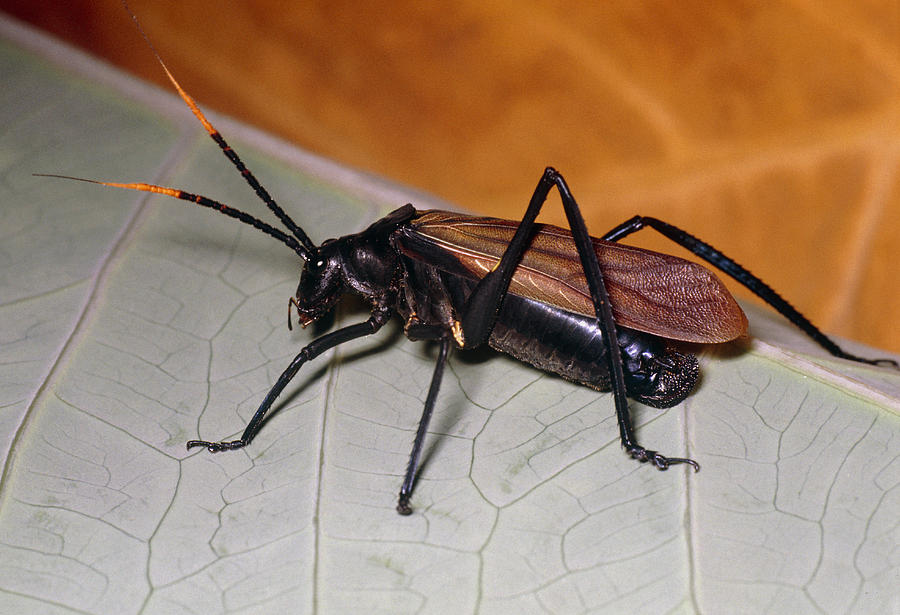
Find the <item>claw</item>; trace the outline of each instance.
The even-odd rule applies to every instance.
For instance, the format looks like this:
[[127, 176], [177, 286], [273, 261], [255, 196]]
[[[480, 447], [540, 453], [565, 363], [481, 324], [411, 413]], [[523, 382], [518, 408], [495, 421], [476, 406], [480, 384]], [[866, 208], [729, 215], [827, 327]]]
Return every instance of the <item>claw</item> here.
[[398, 500], [398, 503], [396, 507], [397, 512], [401, 515], [406, 516], [410, 515], [412, 513], [412, 509], [409, 504], [409, 499], [410, 499], [408, 495], [401, 495]]
[[879, 359], [874, 359], [866, 361], [871, 364], [876, 366], [880, 366], [889, 367], [895, 369], [900, 370], [900, 365], [896, 360], [892, 359], [884, 358]]
[[209, 452], [213, 453], [241, 448], [245, 446], [246, 442], [239, 440], [224, 442], [213, 442], [198, 440], [191, 440], [187, 442], [187, 449], [189, 450], [195, 447], [206, 447]]
[[696, 473], [700, 470], [699, 464], [694, 460], [687, 458], [671, 458], [663, 456], [656, 451], [648, 450], [640, 446], [636, 446], [629, 449], [628, 452], [632, 457], [642, 463], [651, 462], [661, 471], [667, 470], [670, 465], [679, 464], [684, 464], [691, 465]]

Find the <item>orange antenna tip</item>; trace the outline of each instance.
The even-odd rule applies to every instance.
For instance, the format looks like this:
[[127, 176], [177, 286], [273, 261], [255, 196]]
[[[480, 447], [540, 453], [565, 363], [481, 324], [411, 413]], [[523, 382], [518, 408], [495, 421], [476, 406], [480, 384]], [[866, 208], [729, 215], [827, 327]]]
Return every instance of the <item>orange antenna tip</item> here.
[[168, 78], [182, 99], [188, 106], [209, 134], [213, 134], [217, 132], [216, 130], [204, 115], [195, 101], [180, 85], [158, 55], [157, 59], [160, 63]]
[[55, 178], [78, 181], [111, 187], [127, 189], [165, 195], [176, 198], [182, 198], [184, 192], [180, 190], [146, 183], [127, 183], [109, 182], [64, 175], [35, 173], [34, 176]]

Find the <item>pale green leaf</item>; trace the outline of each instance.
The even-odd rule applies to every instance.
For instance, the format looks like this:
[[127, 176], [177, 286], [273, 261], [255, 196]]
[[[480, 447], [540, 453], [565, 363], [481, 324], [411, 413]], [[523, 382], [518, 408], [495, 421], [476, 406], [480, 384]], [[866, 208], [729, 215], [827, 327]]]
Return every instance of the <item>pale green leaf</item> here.
[[[704, 466], [697, 475], [682, 467], [661, 473], [628, 459], [619, 446], [611, 399], [498, 356], [454, 356], [445, 380], [410, 518], [395, 514], [395, 500], [431, 374], [434, 348], [405, 341], [398, 327], [339, 349], [303, 369], [256, 440], [245, 450], [214, 455], [183, 446], [188, 438], [235, 438], [282, 369], [314, 333], [286, 329], [287, 299], [295, 290], [300, 261], [287, 247], [247, 226], [180, 201], [30, 175], [57, 173], [109, 180], [158, 182], [200, 192], [272, 220], [192, 118], [170, 95], [135, 83], [7, 22], [0, 45], [0, 171], [0, 443], [5, 461], [0, 503], [0, 611], [56, 613], [429, 613], [728, 612], [853, 613], [898, 612], [900, 577], [900, 427], [897, 373], [831, 360], [768, 312], [750, 310], [758, 341], [703, 354], [703, 383], [687, 402], [666, 412], [635, 406], [641, 442], [671, 455], [689, 454]], [[304, 154], [223, 120], [215, 120], [274, 195], [316, 241], [358, 230], [408, 199], [425, 208], [435, 202]], [[366, 318], [364, 306], [351, 301], [339, 316], [343, 323]]]

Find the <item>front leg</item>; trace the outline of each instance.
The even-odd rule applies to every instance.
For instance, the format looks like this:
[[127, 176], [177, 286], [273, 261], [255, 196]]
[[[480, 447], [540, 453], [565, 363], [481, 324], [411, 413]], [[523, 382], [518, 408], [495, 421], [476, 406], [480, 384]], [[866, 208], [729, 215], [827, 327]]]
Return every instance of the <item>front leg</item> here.
[[203, 446], [212, 452], [238, 449], [248, 445], [260, 429], [265, 416], [278, 396], [297, 373], [304, 363], [315, 358], [324, 352], [345, 342], [376, 333], [389, 319], [392, 313], [387, 310], [375, 310], [367, 321], [345, 327], [316, 339], [302, 349], [275, 383], [247, 425], [239, 440], [214, 442], [199, 440], [191, 440], [187, 442], [187, 449]]

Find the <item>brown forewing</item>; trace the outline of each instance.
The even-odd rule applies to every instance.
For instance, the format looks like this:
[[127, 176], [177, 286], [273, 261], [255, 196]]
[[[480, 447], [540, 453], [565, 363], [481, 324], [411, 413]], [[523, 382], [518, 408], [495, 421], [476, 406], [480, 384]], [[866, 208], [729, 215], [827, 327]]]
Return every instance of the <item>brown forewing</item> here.
[[[670, 339], [704, 343], [725, 342], [743, 335], [747, 327], [746, 316], [720, 280], [704, 267], [677, 257], [620, 244], [593, 239], [617, 324]], [[513, 277], [509, 292], [583, 315], [595, 316], [585, 276], [570, 231], [541, 224]], [[473, 276], [480, 278], [495, 266], [518, 226], [518, 222], [484, 217], [473, 217], [451, 212], [432, 210], [422, 212], [410, 223], [417, 233], [451, 252]]]

